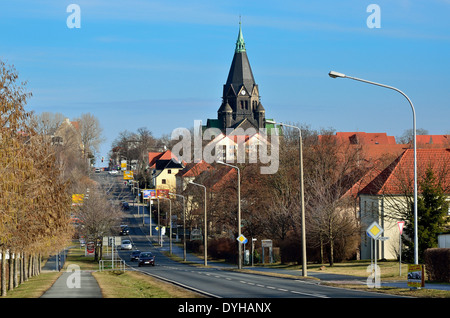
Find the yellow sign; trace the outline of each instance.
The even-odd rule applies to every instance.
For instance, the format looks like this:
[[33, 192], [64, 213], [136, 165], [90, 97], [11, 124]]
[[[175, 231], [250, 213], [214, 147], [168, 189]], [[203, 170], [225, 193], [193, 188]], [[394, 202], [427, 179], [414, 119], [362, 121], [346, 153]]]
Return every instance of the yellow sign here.
[[367, 229], [366, 231], [368, 235], [374, 239], [376, 239], [382, 234], [384, 230], [383, 229], [377, 222], [373, 222]]
[[83, 203], [84, 195], [85, 194], [72, 194], [72, 205], [81, 205]]
[[424, 265], [418, 264], [419, 265], [413, 264], [408, 264], [408, 276], [407, 285], [410, 287], [423, 287], [425, 286], [424, 275]]
[[133, 175], [133, 171], [124, 171], [123, 174], [123, 179], [128, 180], [132, 180], [134, 178]]

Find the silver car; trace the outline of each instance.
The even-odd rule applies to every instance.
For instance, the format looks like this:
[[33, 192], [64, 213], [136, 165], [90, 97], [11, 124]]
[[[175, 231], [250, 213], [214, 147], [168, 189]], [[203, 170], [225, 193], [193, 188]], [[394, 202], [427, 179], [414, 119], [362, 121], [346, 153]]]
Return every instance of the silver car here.
[[132, 248], [132, 244], [130, 240], [123, 240], [121, 245], [121, 249], [124, 250], [131, 250]]

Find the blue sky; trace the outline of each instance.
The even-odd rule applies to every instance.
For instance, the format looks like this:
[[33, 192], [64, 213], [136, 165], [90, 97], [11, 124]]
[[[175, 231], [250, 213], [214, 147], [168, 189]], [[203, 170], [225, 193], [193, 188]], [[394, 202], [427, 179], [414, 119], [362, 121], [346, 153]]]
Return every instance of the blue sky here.
[[[412, 111], [405, 98], [393, 91], [345, 79], [330, 79], [327, 74], [331, 70], [397, 87], [410, 97], [416, 109], [417, 127], [427, 129], [430, 134], [450, 134], [450, 18], [450, 0], [416, 0], [282, 1], [250, 0], [206, 1], [82, 0], [12, 1], [0, 0], [0, 58], [9, 64], [14, 64], [22, 81], [28, 81], [27, 88], [34, 94], [27, 105], [27, 110], [59, 112], [72, 119], [88, 112], [98, 117], [103, 128], [105, 141], [98, 157], [107, 155], [112, 141], [124, 130], [135, 131], [140, 127], [148, 127], [157, 138], [179, 127], [193, 128], [194, 121], [217, 117], [222, 92], [233, 56], [241, 16], [243, 33], [250, 62], [268, 118], [280, 121], [310, 125], [312, 129], [333, 128], [337, 131], [385, 132], [396, 137], [412, 127]], [[81, 28], [68, 29], [66, 8], [71, 2], [81, 7]], [[368, 4], [377, 4], [380, 8], [381, 28], [369, 28], [366, 22], [371, 12], [366, 11]]]

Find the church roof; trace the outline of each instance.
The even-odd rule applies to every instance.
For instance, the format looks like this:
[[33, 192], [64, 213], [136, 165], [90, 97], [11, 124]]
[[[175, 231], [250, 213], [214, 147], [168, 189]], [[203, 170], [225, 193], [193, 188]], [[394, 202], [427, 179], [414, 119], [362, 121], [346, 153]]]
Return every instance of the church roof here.
[[255, 82], [248, 58], [246, 52], [244, 40], [242, 34], [241, 25], [239, 31], [238, 39], [237, 39], [235, 52], [230, 69], [228, 76], [227, 81], [224, 88], [224, 95], [229, 91], [229, 87], [232, 86], [237, 93], [242, 85], [243, 85], [250, 94], [253, 89], [254, 84], [255, 86]]

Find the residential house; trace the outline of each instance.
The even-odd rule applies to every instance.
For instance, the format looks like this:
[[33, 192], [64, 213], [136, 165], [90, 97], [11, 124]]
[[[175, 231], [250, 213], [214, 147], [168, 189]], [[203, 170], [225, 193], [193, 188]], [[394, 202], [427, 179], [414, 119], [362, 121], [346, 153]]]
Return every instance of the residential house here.
[[175, 179], [176, 177], [176, 189], [177, 193], [182, 193], [186, 188], [189, 182], [195, 180], [195, 178], [205, 171], [210, 171], [214, 169], [211, 165], [203, 160], [199, 161], [201, 162], [197, 162], [186, 164], [186, 166], [176, 174]]
[[178, 172], [184, 168], [183, 163], [178, 161], [177, 157], [169, 150], [162, 152], [149, 152], [149, 169], [151, 169], [152, 175], [152, 179], [150, 187], [156, 189], [168, 189], [171, 191], [176, 191], [176, 176]]
[[70, 121], [67, 117], [56, 130], [54, 134], [51, 137], [52, 146], [53, 145], [61, 147], [64, 147], [65, 151], [69, 151], [75, 153], [79, 153], [82, 157], [84, 154], [84, 146], [82, 142], [81, 135], [79, 128], [79, 122], [74, 121]]
[[[390, 239], [377, 242], [377, 249], [379, 258], [392, 259], [396, 259], [399, 251], [399, 232], [397, 222], [402, 221], [401, 216], [401, 212], [406, 210], [411, 202], [411, 196], [413, 192], [413, 175], [414, 162], [413, 149], [407, 149], [380, 173], [373, 178], [359, 193], [360, 216], [361, 224], [363, 230], [375, 221], [384, 229], [383, 236]], [[446, 191], [450, 201], [450, 149], [442, 148], [430, 148], [428, 149], [417, 149], [417, 168], [418, 184], [424, 176], [426, 169], [431, 167]], [[369, 259], [371, 256], [371, 240], [364, 232], [361, 241], [361, 259]]]

